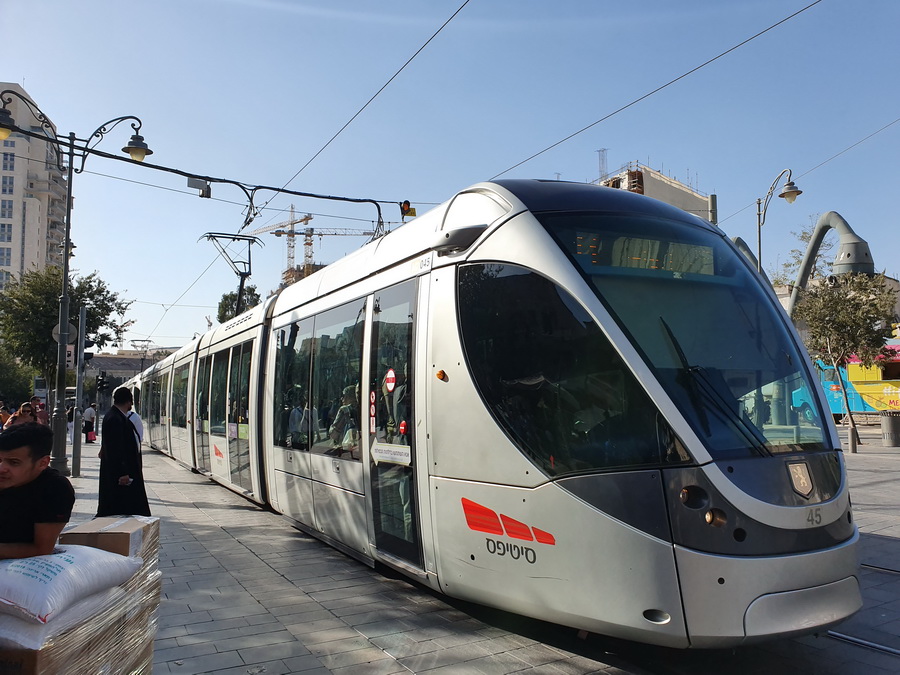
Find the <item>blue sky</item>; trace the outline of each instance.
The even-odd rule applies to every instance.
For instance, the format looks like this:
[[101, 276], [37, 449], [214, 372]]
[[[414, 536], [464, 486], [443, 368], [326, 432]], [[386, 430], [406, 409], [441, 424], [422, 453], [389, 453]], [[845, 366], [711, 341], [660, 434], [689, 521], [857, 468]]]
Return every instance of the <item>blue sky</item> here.
[[[367, 102], [464, 2], [460, 0], [319, 0], [158, 0], [140, 3], [117, 0], [0, 0], [1, 80], [20, 83], [63, 132], [85, 136], [107, 119], [128, 114], [140, 116], [153, 163], [254, 184], [283, 186]], [[332, 143], [289, 184], [297, 191], [411, 202], [422, 212], [469, 185], [490, 178], [804, 8], [813, 0], [649, 0], [640, 4], [594, 0], [470, 0], [454, 19]], [[893, 199], [899, 178], [900, 94], [898, 87], [900, 4], [895, 0], [823, 1], [697, 72], [503, 175], [583, 181], [597, 180], [600, 148], [606, 148], [608, 170], [639, 161], [717, 197], [721, 227], [730, 236], [740, 236], [756, 247], [756, 202], [785, 168], [804, 192], [792, 206], [773, 198], [763, 230], [763, 266], [769, 269], [798, 245], [791, 233], [835, 210], [871, 245], [877, 268], [900, 276], [900, 242]], [[213, 200], [199, 199], [181, 177], [93, 157], [74, 181], [73, 241], [78, 245], [72, 267], [81, 275], [96, 270], [112, 289], [133, 301], [126, 341], [149, 339], [158, 346], [178, 346], [206, 328], [223, 293], [237, 289], [237, 277], [203, 234], [237, 231], [243, 223], [244, 195], [233, 187], [213, 186]], [[314, 215], [312, 227], [369, 229], [375, 216], [373, 207], [269, 195], [273, 198], [249, 230], [284, 221], [289, 207]], [[277, 286], [286, 261], [285, 240], [262, 233], [263, 246], [253, 247], [251, 281], [264, 295]], [[315, 238], [315, 261], [331, 262], [365, 241], [343, 236]], [[98, 148], [115, 153], [127, 142], [130, 129], [120, 126]], [[398, 226], [399, 211], [389, 205], [384, 216]], [[302, 240], [297, 239], [296, 257], [302, 261]]]

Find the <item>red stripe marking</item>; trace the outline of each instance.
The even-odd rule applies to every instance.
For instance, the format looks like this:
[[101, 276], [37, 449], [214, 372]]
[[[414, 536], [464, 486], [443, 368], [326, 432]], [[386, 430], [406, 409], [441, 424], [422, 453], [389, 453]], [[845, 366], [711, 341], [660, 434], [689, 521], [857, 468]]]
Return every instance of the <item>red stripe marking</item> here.
[[509, 537], [533, 542], [534, 538], [529, 527], [525, 524], [509, 517], [505, 515], [501, 514], [500, 518]]
[[555, 537], [551, 534], [537, 528], [533, 527], [532, 529], [537, 542], [550, 545], [555, 545]]
[[503, 535], [503, 530], [498, 515], [492, 510], [463, 497], [461, 501], [469, 528], [476, 531], [499, 535]]

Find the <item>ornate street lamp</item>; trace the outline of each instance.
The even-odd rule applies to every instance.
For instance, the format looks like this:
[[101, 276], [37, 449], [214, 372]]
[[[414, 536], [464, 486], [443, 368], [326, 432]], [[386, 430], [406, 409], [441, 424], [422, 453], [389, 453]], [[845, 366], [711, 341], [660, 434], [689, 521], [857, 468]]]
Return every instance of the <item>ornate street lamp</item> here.
[[[13, 132], [48, 141], [56, 154], [58, 168], [67, 172], [65, 223], [65, 231], [62, 260], [63, 274], [59, 313], [59, 326], [57, 372], [54, 409], [51, 424], [54, 433], [51, 466], [64, 473], [69, 474], [66, 447], [67, 422], [65, 407], [66, 346], [69, 341], [69, 269], [73, 173], [83, 173], [86, 158], [105, 135], [123, 121], [132, 120], [131, 125], [134, 132], [129, 142], [122, 150], [138, 163], [152, 153], [140, 133], [142, 122], [138, 117], [124, 116], [112, 119], [99, 126], [87, 139], [78, 138], [73, 132], [63, 136], [58, 135], [48, 117], [28, 98], [13, 90], [5, 90], [0, 93], [0, 141], [5, 140]], [[7, 106], [13, 102], [13, 96], [29, 108], [41, 127], [43, 135], [17, 127]], [[79, 168], [75, 167], [75, 157], [80, 159]], [[65, 166], [62, 160], [65, 153]]]
[[802, 190], [799, 189], [791, 179], [791, 169], [786, 169], [780, 173], [770, 187], [764, 199], [757, 199], [757, 271], [761, 272], [761, 230], [765, 220], [767, 208], [772, 197], [777, 184], [781, 178], [787, 174], [786, 183], [778, 196], [785, 199], [789, 203], [793, 203], [797, 196], [802, 194]]

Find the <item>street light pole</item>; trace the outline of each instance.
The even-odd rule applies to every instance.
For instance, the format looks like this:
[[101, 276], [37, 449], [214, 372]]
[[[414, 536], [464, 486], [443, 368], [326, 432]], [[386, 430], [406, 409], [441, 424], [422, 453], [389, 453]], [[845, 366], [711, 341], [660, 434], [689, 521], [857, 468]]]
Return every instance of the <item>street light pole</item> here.
[[70, 475], [66, 454], [65, 438], [67, 433], [67, 414], [65, 408], [66, 350], [69, 340], [69, 285], [68, 281], [70, 249], [73, 168], [74, 164], [75, 133], [70, 133], [68, 137], [66, 198], [64, 231], [62, 289], [59, 304], [59, 315], [57, 369], [54, 410], [51, 419], [51, 428], [53, 432], [53, 444], [50, 466], [67, 475]]
[[[66, 349], [69, 340], [69, 260], [72, 246], [71, 237], [72, 186], [74, 174], [83, 172], [85, 162], [93, 147], [110, 131], [123, 121], [130, 121], [134, 132], [129, 142], [122, 150], [131, 156], [132, 160], [139, 162], [152, 153], [140, 133], [142, 121], [135, 116], [124, 116], [112, 119], [99, 126], [87, 139], [80, 139], [72, 132], [66, 137], [59, 136], [49, 119], [33, 101], [14, 90], [5, 90], [0, 93], [0, 140], [5, 140], [13, 130], [26, 136], [44, 139], [52, 146], [57, 157], [57, 166], [62, 171], [62, 145], [66, 148], [66, 190], [65, 221], [62, 267], [63, 275], [59, 309], [58, 343], [55, 403], [51, 423], [53, 434], [53, 443], [50, 466], [66, 474], [70, 474], [66, 453], [67, 417], [65, 407]], [[41, 125], [42, 136], [16, 126], [7, 105], [12, 103], [13, 97], [19, 99], [30, 111]], [[79, 168], [75, 168], [75, 156], [81, 159]]]
[[757, 205], [757, 271], [761, 272], [762, 268], [761, 263], [761, 229], [764, 224], [768, 206], [777, 185], [780, 179], [787, 174], [786, 182], [782, 190], [778, 196], [785, 199], [789, 203], [793, 203], [797, 196], [802, 194], [802, 190], [797, 187], [791, 179], [791, 169], [785, 169], [775, 179], [769, 189], [764, 199], [759, 197], [756, 201]]

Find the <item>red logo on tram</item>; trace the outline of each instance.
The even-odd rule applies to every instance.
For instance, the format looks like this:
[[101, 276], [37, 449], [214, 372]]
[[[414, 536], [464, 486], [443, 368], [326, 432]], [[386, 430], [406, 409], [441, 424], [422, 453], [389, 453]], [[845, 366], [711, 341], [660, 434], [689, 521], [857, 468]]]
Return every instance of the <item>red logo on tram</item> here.
[[484, 506], [463, 497], [461, 501], [468, 527], [475, 531], [501, 536], [505, 534], [512, 538], [527, 541], [535, 541], [542, 544], [555, 545], [555, 537], [551, 534], [538, 528], [528, 525], [503, 514], [498, 514], [494, 511]]

